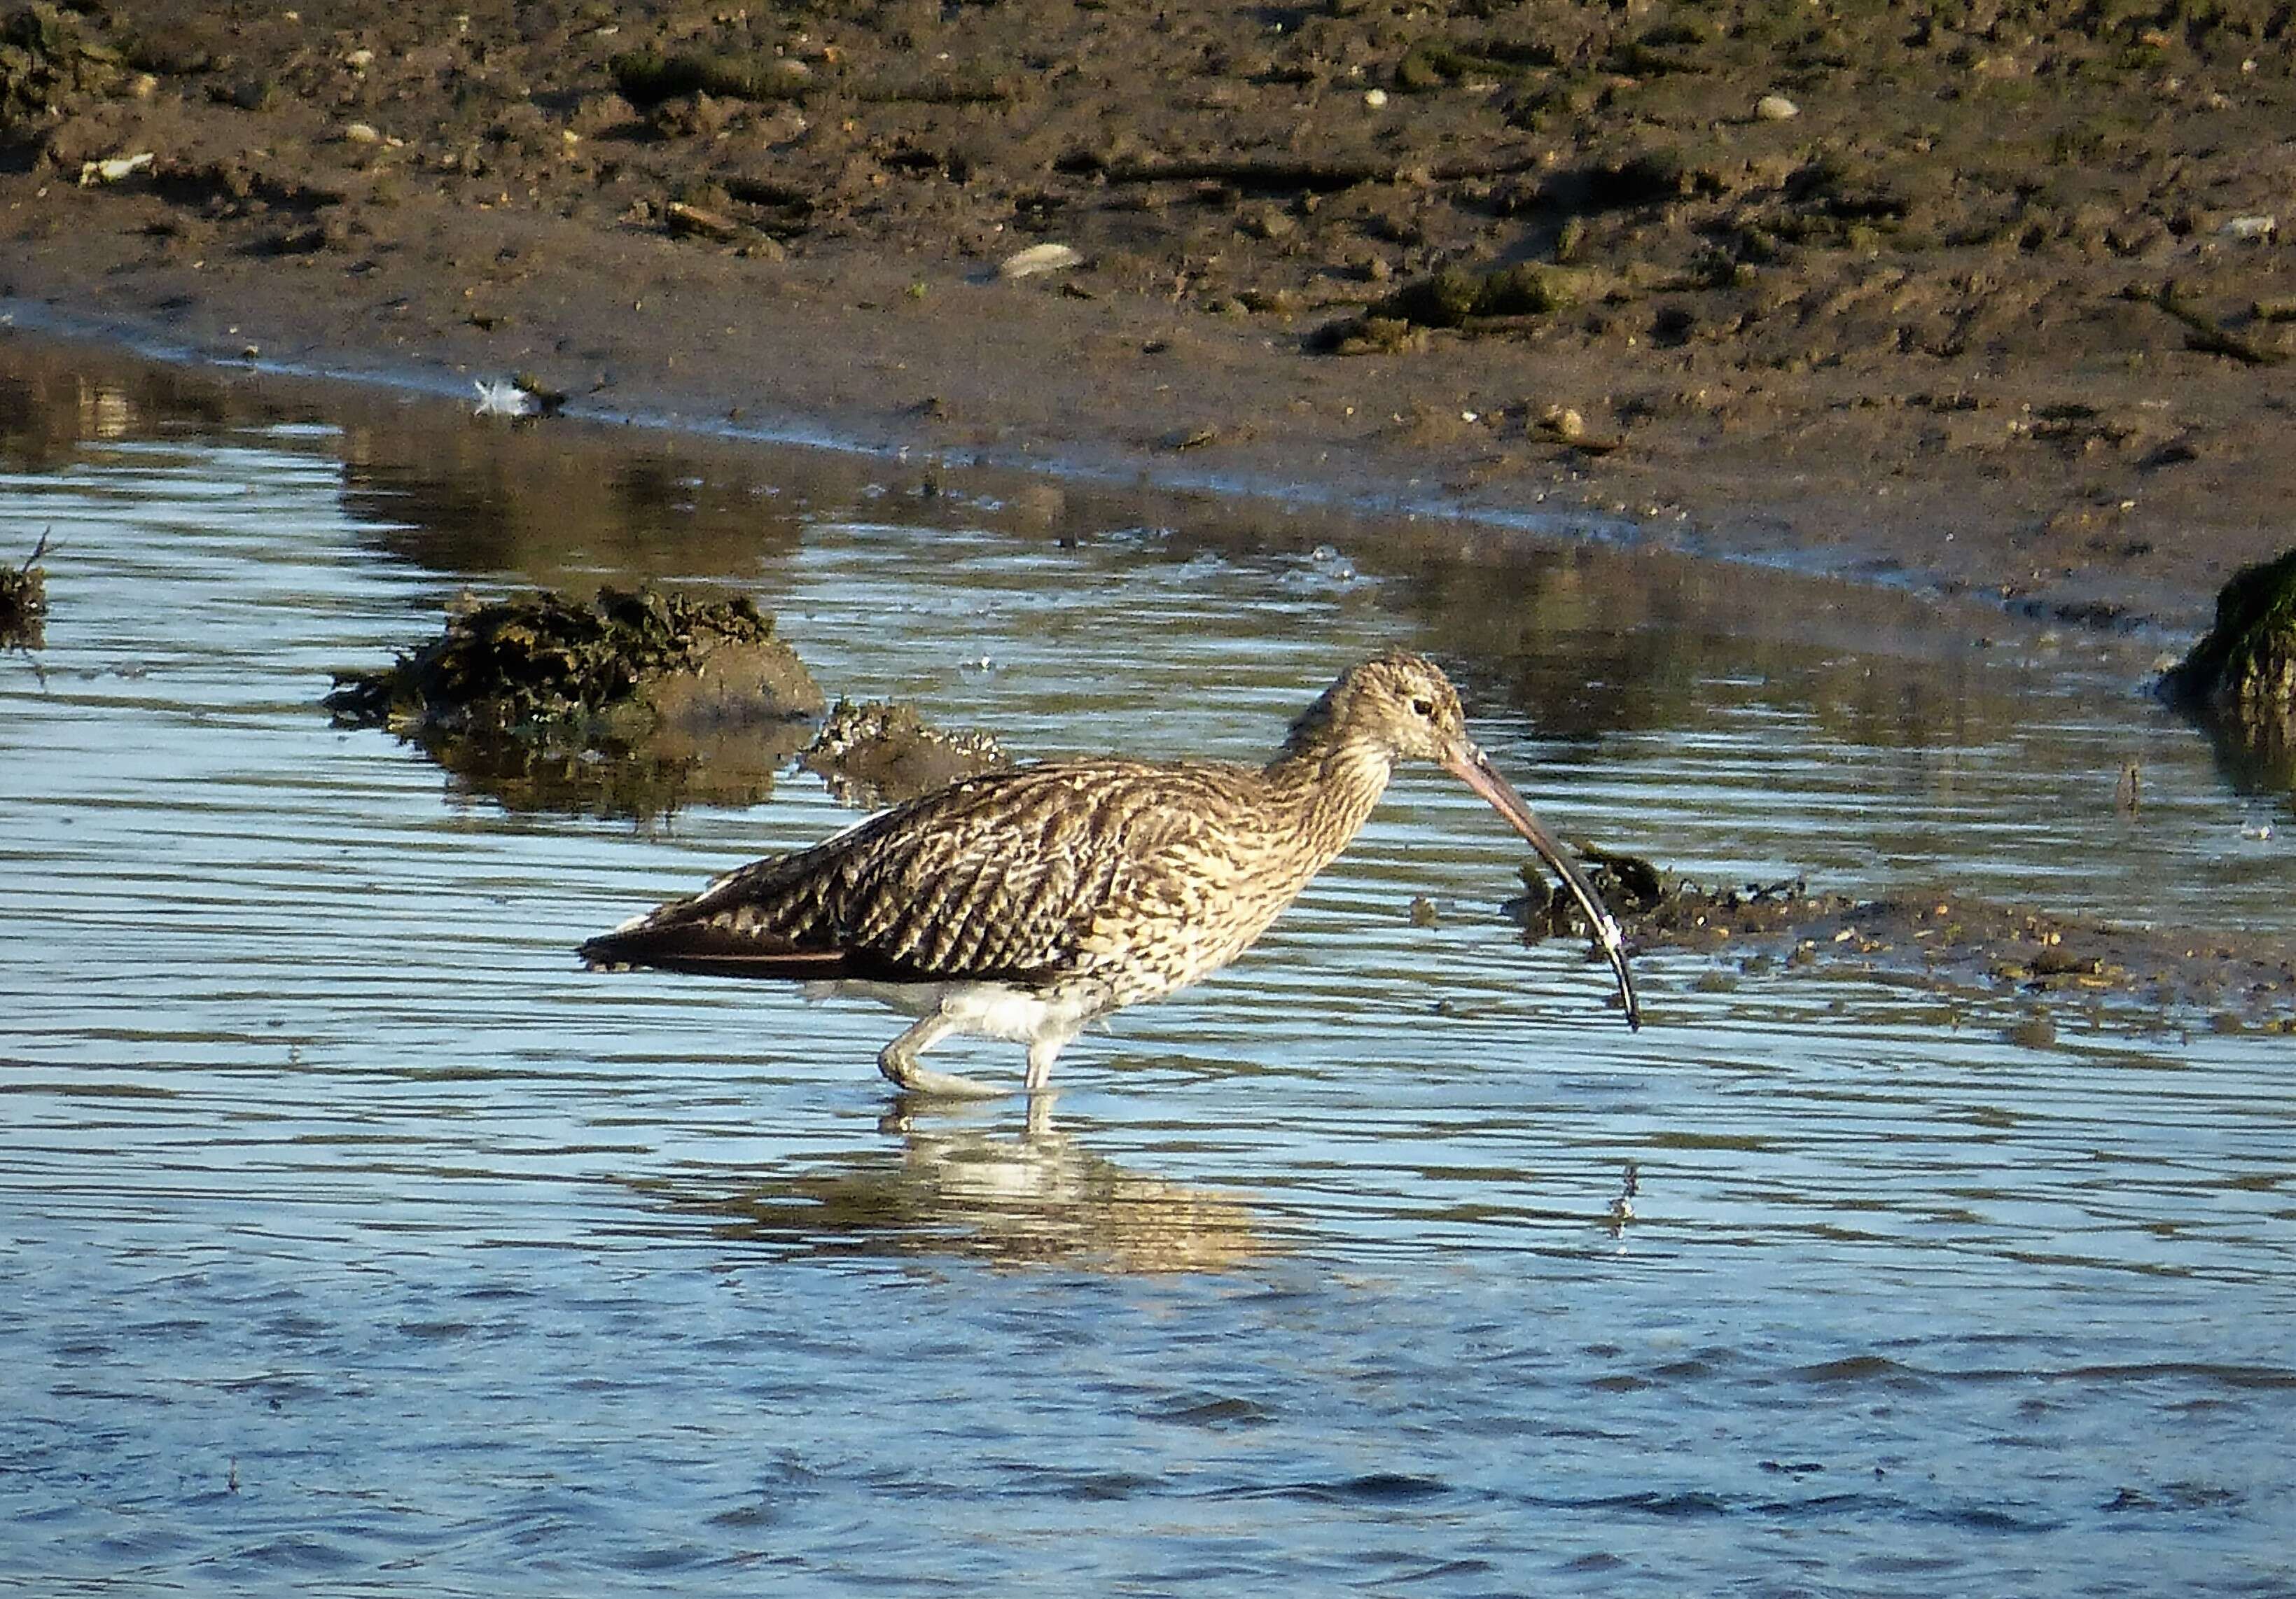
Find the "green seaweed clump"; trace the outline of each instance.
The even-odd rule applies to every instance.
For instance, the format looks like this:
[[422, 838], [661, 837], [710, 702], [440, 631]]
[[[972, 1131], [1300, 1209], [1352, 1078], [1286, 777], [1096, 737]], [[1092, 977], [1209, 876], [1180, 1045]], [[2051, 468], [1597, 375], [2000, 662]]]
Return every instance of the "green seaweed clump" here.
[[67, 9], [44, 2], [16, 9], [0, 22], [0, 131], [35, 133], [40, 130], [52, 109], [78, 94], [109, 93], [125, 81], [127, 73], [117, 49], [95, 35], [95, 24]]
[[[660, 713], [661, 685], [741, 664], [767, 697], [747, 715], [760, 719], [783, 719], [819, 710], [820, 694], [791, 652], [773, 640], [773, 625], [746, 597], [709, 602], [644, 587], [628, 592], [607, 587], [587, 604], [547, 590], [484, 603], [466, 600], [451, 609], [442, 635], [383, 671], [340, 673], [324, 702], [340, 726], [434, 726], [459, 731], [500, 732], [625, 717], [632, 706]], [[756, 671], [759, 652], [795, 669], [779, 690]], [[722, 693], [712, 697], [725, 714], [744, 714]], [[683, 708], [692, 695], [681, 690], [676, 699]]]
[[2185, 660], [2164, 674], [2160, 685], [2163, 698], [2207, 724], [2238, 763], [2271, 785], [2296, 785], [2296, 548], [2277, 558], [2243, 569], [2219, 592], [2214, 625]]
[[491, 795], [512, 808], [644, 816], [664, 814], [687, 800], [749, 805], [770, 792], [775, 773], [796, 749], [824, 701], [811, 675], [747, 597], [708, 601], [646, 588], [627, 592], [604, 587], [587, 603], [547, 590], [451, 607], [442, 634], [385, 669], [340, 674], [324, 703], [341, 727], [385, 727], [420, 745], [467, 786]]

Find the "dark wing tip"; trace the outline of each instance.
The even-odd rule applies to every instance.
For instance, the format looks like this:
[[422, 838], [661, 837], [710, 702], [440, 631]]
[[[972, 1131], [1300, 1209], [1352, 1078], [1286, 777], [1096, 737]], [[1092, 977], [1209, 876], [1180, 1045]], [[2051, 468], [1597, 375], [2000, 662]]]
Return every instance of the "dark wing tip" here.
[[847, 954], [843, 950], [800, 948], [781, 940], [762, 939], [739, 929], [706, 920], [642, 920], [586, 940], [575, 950], [578, 959], [590, 970], [620, 971], [642, 967], [693, 974], [791, 980], [818, 980], [849, 975]]
[[576, 955], [586, 968], [594, 971], [628, 970], [632, 963], [621, 953], [621, 946], [612, 934], [591, 938], [576, 947]]

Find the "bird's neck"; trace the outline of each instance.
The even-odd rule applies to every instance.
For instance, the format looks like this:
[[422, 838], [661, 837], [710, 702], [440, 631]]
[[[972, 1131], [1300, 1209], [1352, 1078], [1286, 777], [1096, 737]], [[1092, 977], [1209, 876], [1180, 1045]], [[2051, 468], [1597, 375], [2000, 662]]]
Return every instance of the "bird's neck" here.
[[1393, 758], [1383, 747], [1364, 741], [1305, 742], [1291, 745], [1264, 769], [1270, 789], [1284, 801], [1292, 825], [1311, 842], [1321, 860], [1327, 861], [1344, 849], [1363, 826], [1384, 793], [1392, 772]]

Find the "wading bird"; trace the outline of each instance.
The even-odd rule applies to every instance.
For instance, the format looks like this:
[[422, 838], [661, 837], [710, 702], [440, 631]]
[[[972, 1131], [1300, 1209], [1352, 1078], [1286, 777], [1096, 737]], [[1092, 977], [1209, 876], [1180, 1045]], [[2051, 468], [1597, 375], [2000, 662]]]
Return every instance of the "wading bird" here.
[[1166, 996], [1240, 955], [1362, 828], [1402, 758], [1435, 760], [1492, 805], [1562, 879], [1614, 972], [1628, 1025], [1641, 1020], [1619, 927], [1582, 873], [1467, 735], [1459, 696], [1433, 662], [1392, 651], [1346, 670], [1293, 724], [1279, 754], [1267, 765], [1107, 758], [1058, 761], [971, 778], [876, 816], [808, 849], [753, 863], [581, 945], [578, 955], [593, 968], [651, 967], [682, 972], [803, 981], [882, 1000], [919, 1019], [880, 1052], [879, 1069], [897, 1086], [920, 1093], [980, 1095], [999, 1091], [924, 1068], [918, 1057], [953, 1033], [1027, 1044], [1027, 1089], [1044, 1090], [1057, 1054], [1091, 1021], [1125, 1006]]

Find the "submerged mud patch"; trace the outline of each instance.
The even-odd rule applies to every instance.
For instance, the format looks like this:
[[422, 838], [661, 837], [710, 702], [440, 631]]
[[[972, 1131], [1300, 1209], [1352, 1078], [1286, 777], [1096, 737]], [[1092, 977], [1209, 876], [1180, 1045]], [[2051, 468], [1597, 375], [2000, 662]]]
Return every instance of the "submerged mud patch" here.
[[385, 727], [422, 748], [465, 784], [516, 809], [559, 809], [611, 816], [656, 816], [688, 801], [750, 804], [769, 795], [776, 768], [803, 743], [806, 724], [824, 702], [810, 673], [747, 597], [708, 601], [643, 587], [634, 592], [603, 588], [587, 603], [545, 590], [486, 603], [466, 600], [450, 610], [442, 634], [385, 669], [341, 673], [323, 702], [342, 727]]
[[[2166, 1023], [2173, 1013], [2204, 1012], [2215, 1029], [2296, 1031], [2296, 941], [2276, 935], [2137, 927], [1995, 903], [1944, 889], [1911, 890], [1872, 898], [1811, 890], [1804, 879], [1715, 890], [1666, 873], [1635, 857], [1589, 850], [1589, 874], [1637, 951], [1683, 947], [1723, 958], [1699, 986], [1721, 988], [1782, 969], [1833, 968], [1913, 984], [1943, 995], [2024, 998], [2038, 1007], [2031, 1018], [2046, 1019], [2048, 1005], [2153, 1011]], [[1522, 867], [1528, 892], [1504, 907], [1529, 939], [1583, 936], [1569, 897], [1550, 890], [1536, 863]], [[2030, 1026], [2022, 1041], [2045, 1044], [2054, 1038]]]

